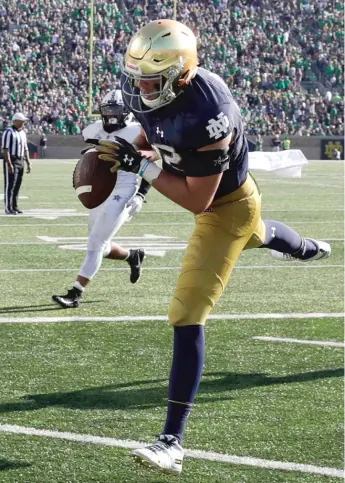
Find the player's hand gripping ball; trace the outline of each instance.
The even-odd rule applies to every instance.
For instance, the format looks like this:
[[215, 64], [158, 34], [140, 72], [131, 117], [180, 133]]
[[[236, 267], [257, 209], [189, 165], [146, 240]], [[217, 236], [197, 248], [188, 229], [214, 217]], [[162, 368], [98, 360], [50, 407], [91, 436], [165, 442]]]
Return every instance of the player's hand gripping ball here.
[[116, 136], [116, 141], [115, 142], [104, 140], [100, 140], [94, 143], [94, 147], [99, 153], [101, 159], [111, 164], [111, 172], [115, 172], [119, 169], [137, 174], [140, 170], [141, 164], [144, 158], [131, 143], [121, 138]]

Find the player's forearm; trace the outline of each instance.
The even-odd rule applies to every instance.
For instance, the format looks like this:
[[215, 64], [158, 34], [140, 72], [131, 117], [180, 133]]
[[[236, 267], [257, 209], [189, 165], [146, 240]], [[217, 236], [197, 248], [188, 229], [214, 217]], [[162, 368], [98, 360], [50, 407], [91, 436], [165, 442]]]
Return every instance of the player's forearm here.
[[152, 184], [155, 189], [172, 201], [195, 214], [198, 214], [206, 210], [213, 201], [214, 194], [214, 190], [204, 190], [203, 193], [195, 192], [188, 183], [187, 178], [180, 178], [162, 170], [158, 178], [154, 180]]
[[151, 187], [151, 184], [146, 181], [147, 180], [142, 179], [141, 182], [139, 189], [137, 194], [139, 194], [145, 199], [146, 196]]

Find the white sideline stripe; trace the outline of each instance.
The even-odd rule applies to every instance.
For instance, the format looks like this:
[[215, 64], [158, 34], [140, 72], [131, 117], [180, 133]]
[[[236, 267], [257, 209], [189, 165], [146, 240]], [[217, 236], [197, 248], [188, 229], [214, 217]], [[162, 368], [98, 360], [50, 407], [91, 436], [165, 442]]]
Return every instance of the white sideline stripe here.
[[259, 336], [254, 336], [253, 339], [258, 340], [276, 342], [284, 342], [301, 344], [312, 345], [328, 346], [335, 347], [345, 347], [345, 344], [341, 342], [328, 341], [308, 340], [303, 340], [292, 338], [286, 338]]
[[[102, 316], [78, 316], [46, 317], [22, 317], [18, 318], [8, 317], [0, 317], [0, 323], [47, 323], [70, 322], [129, 322], [152, 321], [168, 321], [168, 317], [165, 315], [149, 315], [145, 316], [120, 316], [116, 317]], [[275, 319], [298, 319], [343, 318], [345, 314], [343, 313], [317, 313], [270, 313], [248, 314], [216, 314], [208, 316], [208, 320], [252, 320]]]
[[[206, 451], [185, 449], [186, 456], [191, 458], [226, 463], [272, 469], [290, 471], [295, 471], [305, 473], [316, 474], [341, 478], [344, 474], [343, 470], [335, 468], [324, 467], [320, 467], [312, 465], [268, 460], [257, 458], [225, 454]], [[47, 437], [64, 440], [92, 444], [130, 449], [134, 449], [145, 446], [145, 443], [131, 440], [125, 440], [91, 435], [32, 428], [15, 425], [4, 424], [0, 426], [0, 432], [4, 433], [19, 434], [34, 436]]]
[[[282, 265], [244, 266], [235, 266], [234, 269], [237, 270], [260, 270], [283, 269], [313, 269], [336, 268], [344, 268], [342, 264], [336, 265], [327, 264], [319, 265], [306, 264], [296, 265], [291, 265], [287, 263]], [[46, 268], [18, 269], [0, 269], [0, 273], [19, 273], [26, 272], [24, 273], [39, 272], [77, 272], [80, 270], [80, 266], [76, 268], [58, 268], [54, 269]], [[143, 267], [142, 270], [145, 271], [166, 271], [171, 270], [173, 271], [182, 269], [180, 266], [158, 266], [156, 267]], [[111, 268], [100, 268], [99, 271], [107, 271], [111, 272], [122, 271], [128, 271], [128, 267], [115, 267]]]

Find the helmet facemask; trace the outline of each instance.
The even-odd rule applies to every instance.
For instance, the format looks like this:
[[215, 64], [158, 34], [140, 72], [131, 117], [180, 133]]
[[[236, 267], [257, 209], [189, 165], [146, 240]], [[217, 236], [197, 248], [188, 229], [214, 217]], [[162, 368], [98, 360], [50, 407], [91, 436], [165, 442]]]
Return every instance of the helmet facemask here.
[[[169, 104], [182, 92], [179, 88], [179, 84], [181, 73], [183, 70], [183, 63], [181, 58], [181, 62], [170, 67], [161, 73], [148, 75], [131, 72], [130, 64], [127, 64], [126, 68], [122, 65], [122, 72], [125, 79], [122, 86], [123, 94], [128, 96], [130, 110], [137, 112], [146, 112], [153, 111]], [[138, 86], [138, 81], [156, 81], [157, 86], [157, 90], [146, 94], [142, 92]], [[136, 98], [138, 102], [134, 102]], [[142, 106], [143, 103], [145, 107]]]
[[125, 121], [128, 114], [125, 109], [124, 105], [119, 104], [115, 103], [103, 103], [105, 104], [100, 104], [100, 108], [99, 108], [102, 119], [103, 125], [104, 130], [110, 133], [121, 128], [125, 126]]

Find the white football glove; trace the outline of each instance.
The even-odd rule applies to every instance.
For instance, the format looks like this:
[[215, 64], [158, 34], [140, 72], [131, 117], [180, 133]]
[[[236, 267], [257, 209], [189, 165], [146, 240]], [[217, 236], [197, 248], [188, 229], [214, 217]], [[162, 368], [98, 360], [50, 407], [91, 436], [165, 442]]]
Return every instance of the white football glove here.
[[138, 193], [127, 203], [126, 207], [128, 210], [128, 217], [127, 221], [129, 221], [136, 215], [141, 211], [144, 200], [144, 196], [142, 194]]

